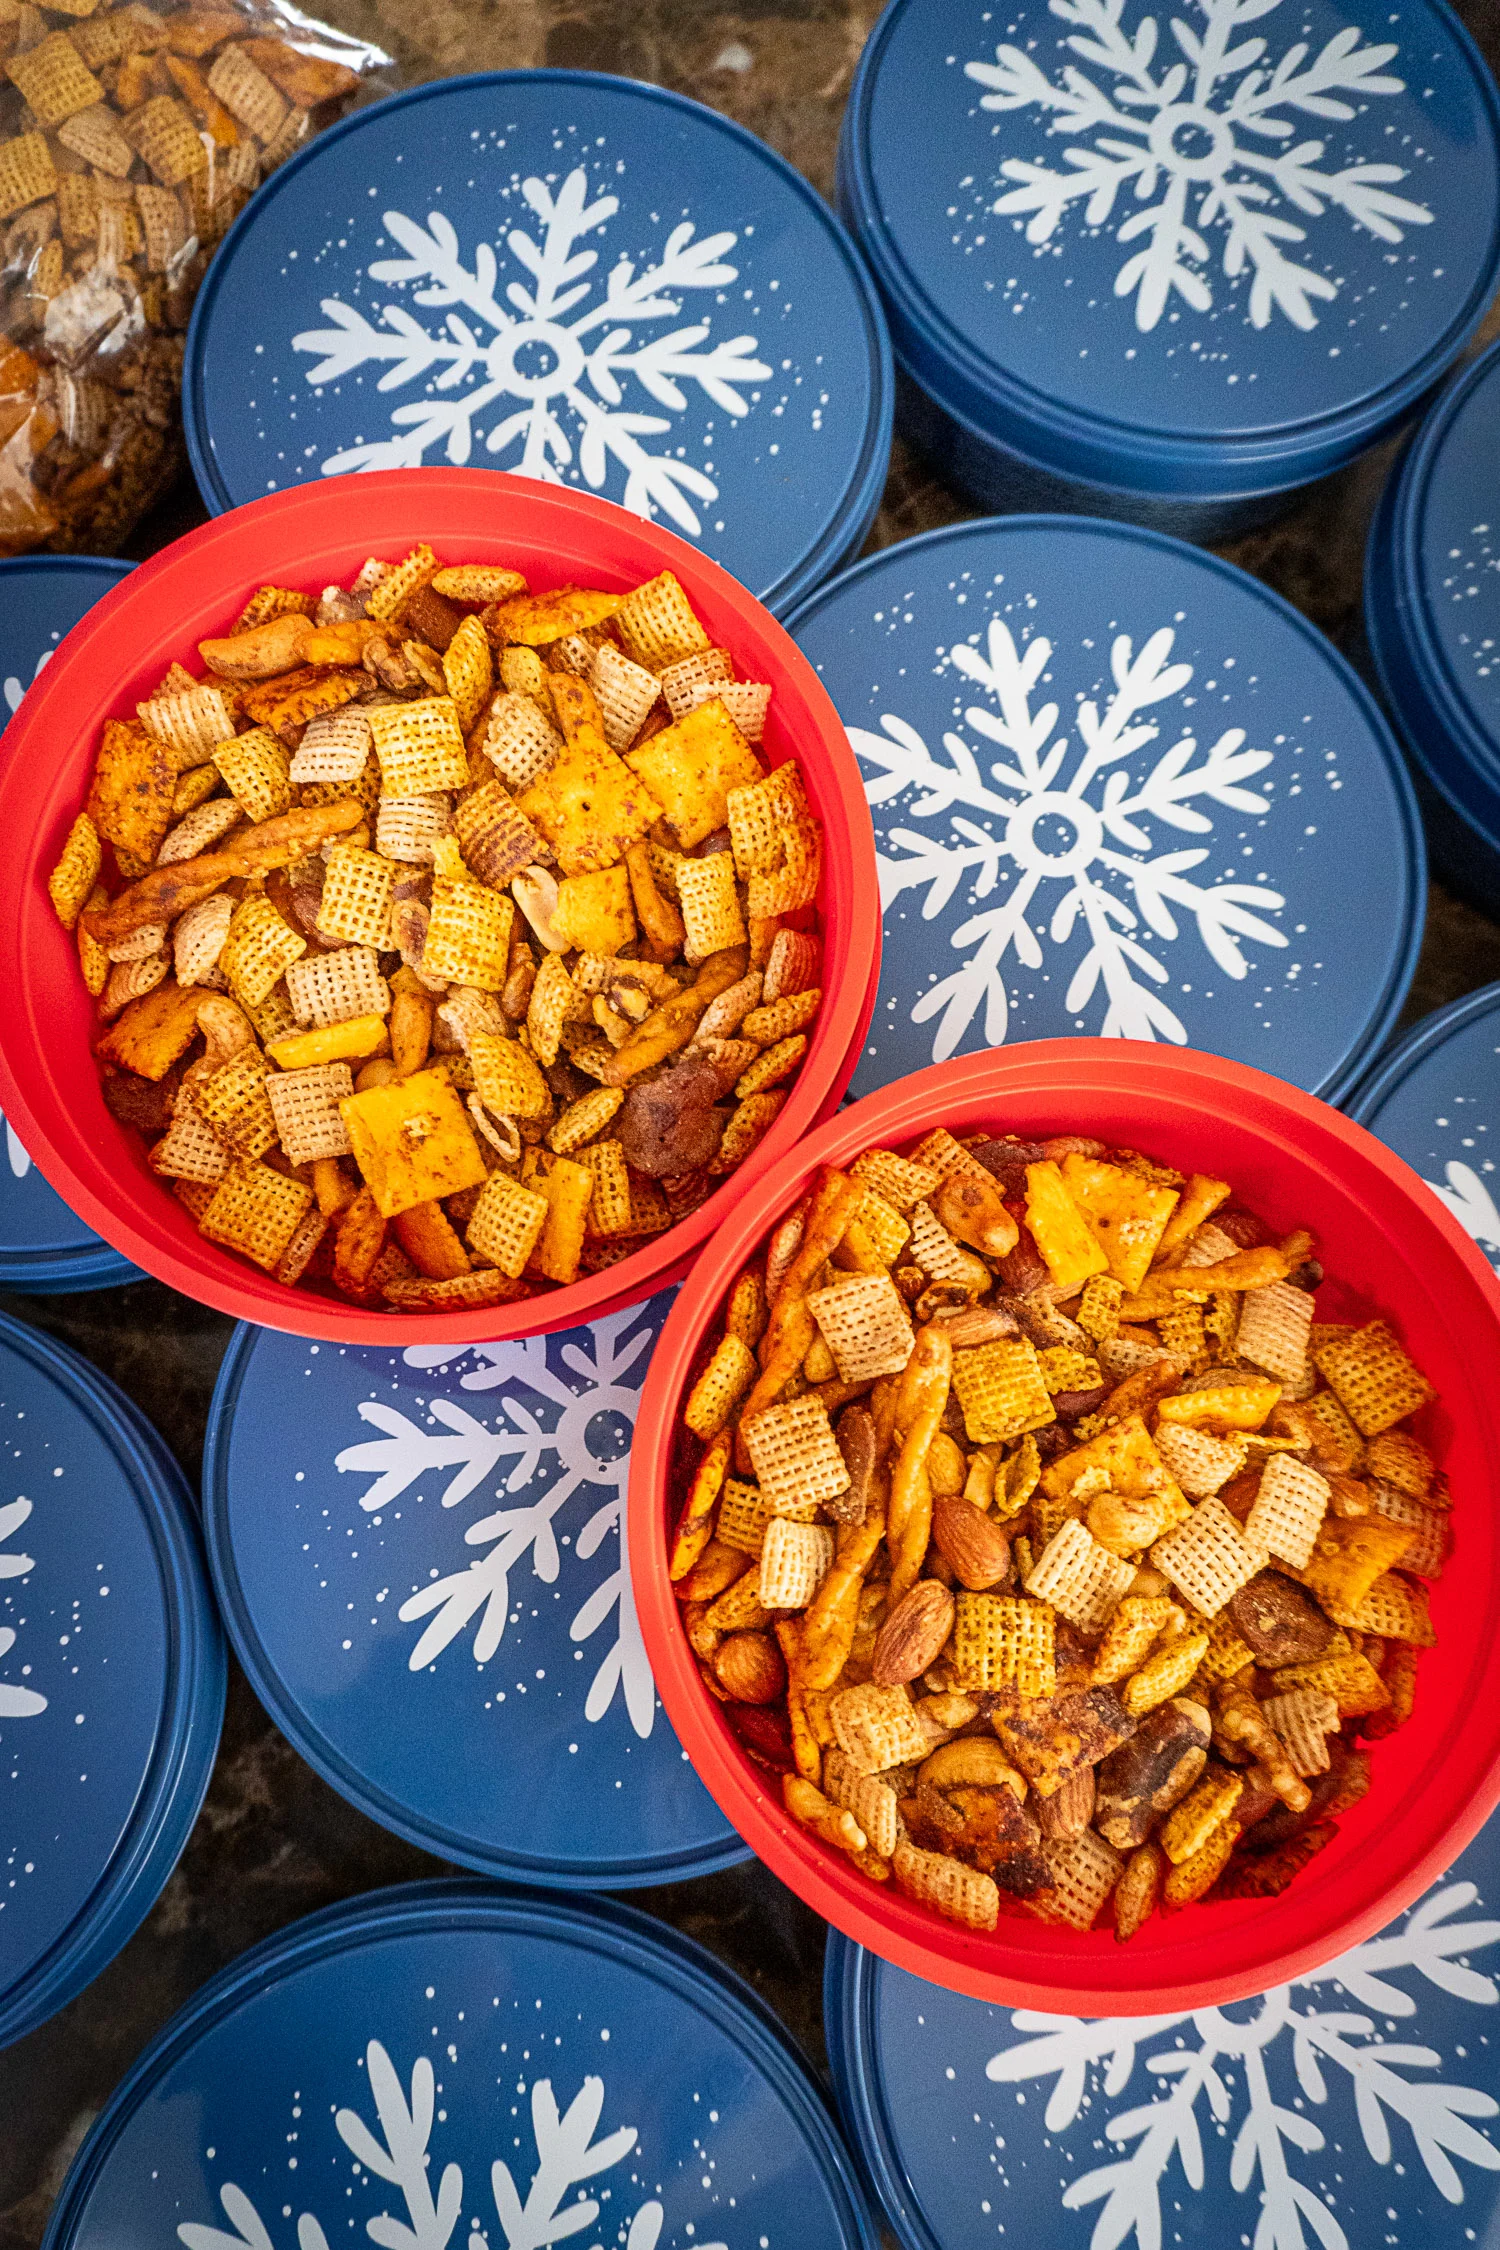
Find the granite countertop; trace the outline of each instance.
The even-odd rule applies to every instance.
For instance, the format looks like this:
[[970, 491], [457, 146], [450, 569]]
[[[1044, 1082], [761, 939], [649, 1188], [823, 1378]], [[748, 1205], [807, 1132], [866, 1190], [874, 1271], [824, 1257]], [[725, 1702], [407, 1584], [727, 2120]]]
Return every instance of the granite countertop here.
[[[96, 1982], [50, 2023], [0, 2055], [0, 2250], [27, 2250], [39, 2241], [63, 2174], [94, 2117], [139, 2050], [204, 1981], [249, 1946], [310, 1911], [376, 1886], [452, 1870], [370, 1823], [317, 1778], [273, 1726], [233, 1664], [221, 1751], [204, 1807], [180, 1864], [147, 1922]], [[407, 84], [474, 70], [551, 65], [626, 73], [673, 87], [731, 115], [780, 149], [825, 195], [831, 192], [836, 135], [853, 68], [879, 10], [876, 0], [746, 0], [736, 9], [698, 0], [317, 0], [310, 10], [391, 51]], [[213, 1383], [233, 1324], [148, 1280], [125, 1288], [59, 1298], [0, 1296], [0, 1307], [79, 1348], [141, 1404], [196, 1483]], [[631, 1901], [698, 1938], [757, 1987], [821, 2071], [821, 1923], [756, 1862], [723, 1874], [630, 1894]], [[1285, 595], [1348, 651], [1357, 625], [1364, 534], [1390, 460], [1390, 448], [1368, 458], [1280, 522], [1220, 550]], [[1403, 1024], [1500, 976], [1500, 926], [1434, 884], [1424, 946]], [[884, 500], [867, 552], [977, 513], [898, 440]], [[127, 551], [141, 558], [205, 518], [191, 484], [183, 484], [139, 530]], [[1458, 0], [1458, 10], [1495, 66], [1500, 66], [1500, 11], [1491, 0]], [[1479, 341], [1500, 333], [1498, 304]]]

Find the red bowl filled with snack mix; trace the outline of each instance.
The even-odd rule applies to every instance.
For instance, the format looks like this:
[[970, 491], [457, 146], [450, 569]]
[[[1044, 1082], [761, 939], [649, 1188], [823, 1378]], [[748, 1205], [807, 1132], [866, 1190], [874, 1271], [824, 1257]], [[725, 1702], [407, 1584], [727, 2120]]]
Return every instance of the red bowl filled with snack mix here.
[[1134, 1043], [1077, 1039], [992, 1050], [913, 1075], [830, 1118], [739, 1198], [681, 1289], [654, 1354], [637, 1425], [630, 1497], [632, 1575], [647, 1648], [671, 1723], [718, 1805], [777, 1875], [844, 1933], [905, 1970], [978, 1999], [1088, 2016], [1221, 2005], [1306, 1973], [1386, 1923], [1448, 1865], [1500, 1798], [1500, 1286], [1474, 1245], [1411, 1170], [1359, 1126], [1295, 1088], [1220, 1058]]
[[834, 709], [803, 656], [761, 605], [686, 542], [618, 507], [564, 487], [448, 469], [385, 473], [292, 489], [219, 518], [136, 570], [64, 641], [8, 730], [0, 818], [21, 871], [0, 908], [12, 992], [0, 1026], [0, 1102], [51, 1184], [111, 1245], [183, 1293], [250, 1321], [337, 1341], [494, 1339], [588, 1320], [675, 1277], [752, 1180], [839, 1102], [868, 1020], [878, 971], [879, 913], [871, 835], [856, 768]]

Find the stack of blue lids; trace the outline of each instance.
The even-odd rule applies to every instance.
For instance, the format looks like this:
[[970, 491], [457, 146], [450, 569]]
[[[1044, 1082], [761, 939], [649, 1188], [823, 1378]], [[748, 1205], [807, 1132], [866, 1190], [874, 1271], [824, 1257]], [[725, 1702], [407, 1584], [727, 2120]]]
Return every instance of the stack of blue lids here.
[[947, 1057], [1008, 1041], [1090, 1034], [1183, 1043], [1262, 1068], [1333, 1100], [1347, 1092], [1378, 1052], [1398, 1015], [1415, 966], [1426, 905], [1425, 857], [1414, 796], [1389, 729], [1352, 671], [1306, 620], [1257, 581], [1200, 551], [1144, 529], [1039, 515], [968, 524], [910, 541], [858, 565], [802, 606], [788, 622], [848, 726], [875, 821], [885, 952], [876, 1010], [852, 1086], [861, 1095]]
[[877, 2238], [852, 2167], [807, 2069], [754, 1995], [692, 1943], [622, 1906], [566, 1905], [489, 1886], [436, 1882], [376, 1894], [293, 1925], [208, 1984], [140, 2059], [85, 2142], [59, 2200], [48, 2238], [50, 2250], [117, 2250], [122, 2241], [180, 2242], [186, 2250], [267, 2250], [270, 2243], [316, 2250], [372, 2239], [390, 2250], [537, 2250], [563, 2242], [638, 2250], [876, 2250]]
[[585, 73], [537, 71], [462, 78], [420, 87], [346, 119], [276, 173], [221, 246], [194, 312], [183, 385], [187, 440], [205, 503], [215, 512], [324, 475], [427, 464], [489, 467], [584, 486], [688, 536], [774, 609], [791, 604], [858, 548], [878, 505], [889, 458], [893, 389], [889, 346], [876, 295], [848, 238], [809, 186], [765, 144], [710, 110], [654, 87]]
[[370, 1817], [439, 1856], [488, 1874], [568, 1888], [652, 1884], [718, 1869], [749, 1856], [694, 1774], [657, 1701], [631, 1594], [623, 1519], [632, 1434], [642, 1383], [673, 1292], [568, 1331], [495, 1345], [344, 1348], [243, 1326], [230, 1343], [212, 1409], [205, 1467], [205, 1513], [212, 1571], [234, 1648], [267, 1708], [311, 1765]]
[[1278, 496], [1346, 462], [1395, 424], [1448, 369], [1490, 303], [1500, 251], [1500, 101], [1483, 61], [1442, 0], [1309, 0], [1204, 0], [1176, 15], [1151, 0], [1027, 0], [996, 10], [965, 0], [892, 0], [866, 47], [847, 110], [840, 153], [839, 199], [883, 292], [916, 426], [946, 472], [991, 507], [1070, 505], [1209, 537], [1273, 508]]
[[1500, 907], [1500, 345], [1495, 345], [1449, 387], [1415, 438], [1382, 497], [1367, 549], [1365, 613], [1368, 639], [1380, 678], [1419, 778], [1436, 856], [1448, 877], [1494, 911]]
[[204, 1795], [217, 1745], [225, 1691], [224, 1654], [185, 1484], [161, 1441], [124, 1397], [67, 1348], [0, 1315], [0, 2046], [22, 2036], [71, 2000], [119, 1950], [155, 1903], [180, 1855]]
[[1226, 2009], [1092, 2020], [984, 2005], [913, 1978], [836, 1935], [829, 1941], [824, 2021], [840, 2108], [900, 2250], [976, 2250], [1034, 2242], [1055, 2250], [1221, 2250], [1252, 2242], [1260, 2250], [1458, 2250], [1495, 2240], [1500, 2214], [1500, 2055], [1495, 2022], [1500, 1980], [1500, 1820], [1493, 1820], [1450, 1870], [1397, 1922], [1311, 1975]]
[[[83, 1225], [46, 1183], [13, 1127], [0, 1120], [0, 1288], [41, 1292], [61, 1292], [102, 1287], [137, 1277], [136, 1269]], [[43, 556], [0, 562], [0, 758], [4, 757], [3, 732], [26, 690], [66, 634], [128, 570], [130, 565], [86, 557]]]

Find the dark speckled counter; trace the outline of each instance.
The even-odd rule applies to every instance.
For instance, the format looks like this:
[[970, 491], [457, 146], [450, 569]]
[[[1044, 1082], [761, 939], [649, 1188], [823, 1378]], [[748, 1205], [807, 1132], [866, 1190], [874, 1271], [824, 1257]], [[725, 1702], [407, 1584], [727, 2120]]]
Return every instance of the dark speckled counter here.
[[[256, 1941], [309, 1911], [372, 1887], [447, 1870], [372, 1824], [321, 1783], [268, 1721], [233, 1666], [222, 1748], [206, 1803], [181, 1863], [153, 1913], [115, 1963], [60, 2017], [0, 2056], [0, 2250], [27, 2250], [39, 2241], [66, 2164], [112, 2087], [147, 2041], [203, 1981]], [[828, 194], [837, 129], [852, 70], [878, 9], [871, 0], [750, 0], [733, 10], [689, 0], [332, 0], [314, 11], [392, 51], [408, 84], [469, 70], [553, 65], [623, 72], [667, 85], [722, 109], [767, 139]], [[140, 1403], [196, 1481], [210, 1397], [231, 1324], [148, 1281], [125, 1288], [54, 1299], [0, 1296], [0, 1306], [81, 1350]], [[821, 1924], [754, 1862], [727, 1873], [630, 1895], [632, 1901], [698, 1938], [755, 1984], [821, 2069]], [[1353, 655], [1364, 536], [1390, 455], [1367, 459], [1280, 523], [1221, 550], [1287, 596]], [[1404, 1022], [1500, 976], [1500, 926], [1434, 886], [1423, 952]], [[900, 443], [869, 551], [975, 513]], [[194, 491], [183, 487], [142, 527], [129, 551], [142, 557], [204, 519]], [[1495, 65], [1500, 53], [1500, 0], [1461, 0], [1460, 11]], [[1494, 310], [1480, 340], [1500, 332]]]

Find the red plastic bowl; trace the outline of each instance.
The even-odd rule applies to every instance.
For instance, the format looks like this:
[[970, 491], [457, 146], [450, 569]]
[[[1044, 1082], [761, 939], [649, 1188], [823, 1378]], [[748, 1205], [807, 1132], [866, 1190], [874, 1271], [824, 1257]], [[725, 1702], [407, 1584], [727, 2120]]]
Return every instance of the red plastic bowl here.
[[[0, 825], [13, 875], [0, 900], [0, 939], [8, 985], [0, 1026], [0, 1107], [62, 1199], [117, 1251], [187, 1296], [252, 1322], [330, 1341], [395, 1343], [494, 1340], [572, 1325], [631, 1302], [674, 1279], [757, 1174], [786, 1152], [843, 1098], [873, 1006], [879, 971], [879, 907], [872, 833], [856, 765], [837, 713], [808, 662], [763, 606], [691, 544], [613, 504], [573, 490], [479, 471], [422, 468], [300, 486], [220, 517], [129, 574], [62, 643], [7, 730], [0, 786]], [[515, 564], [538, 589], [570, 582], [624, 589], [671, 568], [715, 641], [729, 648], [742, 674], [773, 685], [765, 751], [774, 764], [795, 753], [826, 835], [821, 917], [825, 949], [825, 996], [801, 1071], [781, 1112], [748, 1164], [695, 1214], [606, 1272], [510, 1306], [454, 1314], [402, 1315], [364, 1310], [313, 1290], [288, 1288], [199, 1236], [185, 1210], [146, 1166], [143, 1144], [104, 1109], [89, 1048], [93, 1017], [70, 935], [56, 921], [45, 880], [86, 794], [102, 722], [133, 713], [178, 656], [196, 666], [197, 640], [224, 631], [258, 584], [347, 582], [371, 552], [394, 559], [421, 538], [452, 559]]]
[[[1321, 1102], [1256, 1071], [1200, 1054], [1132, 1043], [1071, 1040], [992, 1050], [922, 1072], [843, 1110], [738, 1199], [683, 1287], [656, 1347], [638, 1414], [629, 1498], [631, 1572], [649, 1657], [671, 1725], [720, 1808], [775, 1874], [843, 1933], [912, 1974], [987, 2002], [1087, 2016], [1185, 2011], [1235, 2001], [1309, 1972], [1386, 1924], [1450, 1864], [1500, 1798], [1500, 1522], [1500, 1286], [1475, 1247], [1412, 1172], [1370, 1134]], [[995, 1934], [966, 1932], [857, 1874], [787, 1817], [769, 1777], [746, 1758], [699, 1677], [666, 1572], [669, 1484], [686, 1376], [735, 1276], [801, 1195], [817, 1164], [845, 1162], [871, 1143], [902, 1148], [940, 1122], [954, 1132], [1087, 1133], [1232, 1180], [1238, 1195], [1280, 1232], [1306, 1223], [1331, 1278], [1318, 1296], [1323, 1318], [1388, 1316], [1441, 1395], [1423, 1434], [1453, 1479], [1456, 1553], [1431, 1600], [1439, 1645], [1422, 1653], [1414, 1719], [1374, 1751], [1374, 1785], [1322, 1854], [1277, 1901], [1207, 1904], [1153, 1919], [1129, 1945], [1004, 1915]]]

